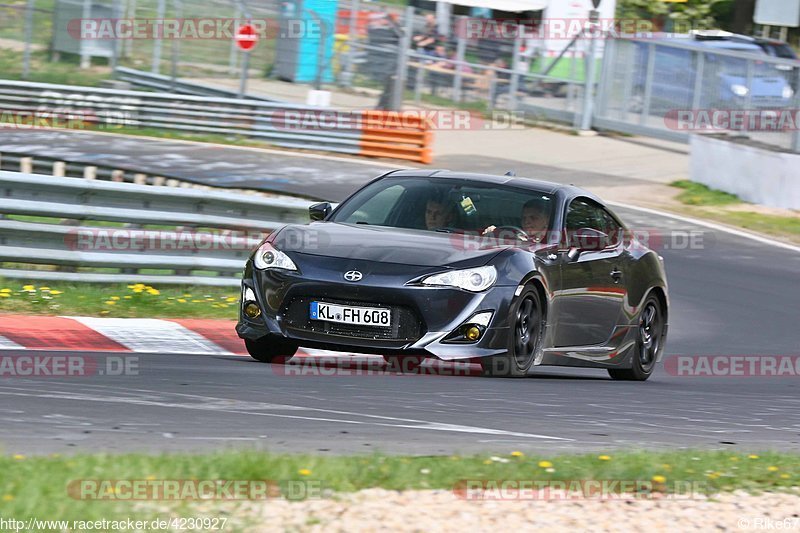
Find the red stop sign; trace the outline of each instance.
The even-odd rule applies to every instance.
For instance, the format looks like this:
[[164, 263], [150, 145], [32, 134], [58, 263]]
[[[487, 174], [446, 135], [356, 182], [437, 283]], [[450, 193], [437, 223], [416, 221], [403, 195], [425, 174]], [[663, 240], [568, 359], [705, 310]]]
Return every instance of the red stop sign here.
[[246, 51], [252, 50], [256, 45], [258, 41], [258, 35], [255, 29], [250, 24], [245, 24], [236, 31], [235, 37], [235, 41], [237, 45], [241, 50]]

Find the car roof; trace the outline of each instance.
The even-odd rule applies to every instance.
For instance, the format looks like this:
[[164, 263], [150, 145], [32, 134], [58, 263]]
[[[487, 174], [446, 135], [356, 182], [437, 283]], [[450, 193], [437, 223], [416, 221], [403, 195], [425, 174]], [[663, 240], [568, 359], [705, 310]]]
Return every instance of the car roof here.
[[605, 206], [604, 202], [592, 193], [577, 186], [519, 176], [501, 175], [455, 171], [444, 169], [408, 169], [394, 171], [384, 175], [386, 177], [434, 177], [438, 179], [469, 180], [495, 184], [506, 184], [561, 196], [568, 200], [578, 196], [587, 197]]

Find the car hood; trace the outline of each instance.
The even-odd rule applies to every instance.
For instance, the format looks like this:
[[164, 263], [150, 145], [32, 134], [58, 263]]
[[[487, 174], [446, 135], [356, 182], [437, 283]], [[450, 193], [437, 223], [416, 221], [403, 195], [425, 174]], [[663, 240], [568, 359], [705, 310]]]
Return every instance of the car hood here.
[[488, 245], [483, 239], [463, 235], [365, 225], [356, 225], [328, 222], [314, 222], [308, 225], [290, 225], [283, 228], [274, 235], [272, 242], [275, 247], [290, 254], [294, 252], [311, 255], [420, 266], [446, 266], [458, 268], [466, 268], [484, 265], [509, 245]]

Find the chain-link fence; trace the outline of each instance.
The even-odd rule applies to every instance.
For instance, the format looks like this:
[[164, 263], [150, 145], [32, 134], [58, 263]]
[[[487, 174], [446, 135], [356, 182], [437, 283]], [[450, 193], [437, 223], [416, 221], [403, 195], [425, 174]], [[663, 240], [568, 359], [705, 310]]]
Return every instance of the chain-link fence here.
[[800, 66], [797, 61], [775, 58], [749, 50], [716, 49], [685, 39], [681, 42], [659, 40], [617, 39], [608, 41], [595, 118], [595, 124], [617, 130], [683, 140], [691, 133], [726, 132], [747, 136], [753, 140], [788, 150], [800, 151], [797, 118]]

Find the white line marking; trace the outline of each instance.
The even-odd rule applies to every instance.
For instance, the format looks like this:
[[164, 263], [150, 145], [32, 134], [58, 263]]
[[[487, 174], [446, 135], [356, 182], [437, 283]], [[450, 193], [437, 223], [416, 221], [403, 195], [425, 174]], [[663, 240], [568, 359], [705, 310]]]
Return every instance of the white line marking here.
[[226, 350], [199, 334], [175, 322], [156, 319], [78, 317], [77, 317], [66, 317], [77, 321], [133, 351], [140, 353], [177, 353], [223, 355], [233, 355]]
[[785, 249], [798, 253], [800, 253], [800, 247], [769, 238], [745, 231], [732, 228], [724, 225], [684, 216], [649, 208], [635, 206], [628, 204], [608, 201], [607, 204], [613, 206], [655, 215], [698, 225], [736, 236], [746, 238], [760, 243]]
[[[99, 396], [94, 396], [87, 392], [75, 393], [48, 390], [35, 392], [31, 386], [24, 389], [12, 387], [0, 387], [0, 395], [48, 398], [63, 400], [89, 401], [160, 407], [166, 407], [272, 417], [313, 421], [330, 422], [339, 424], [370, 425], [395, 428], [441, 431], [463, 433], [513, 436], [537, 439], [565, 441], [575, 441], [571, 439], [537, 434], [524, 433], [495, 429], [385, 416], [309, 407], [275, 404], [264, 404], [272, 408], [280, 410], [297, 410], [329, 414], [367, 418], [373, 421], [350, 420], [341, 418], [330, 418], [318, 416], [307, 416], [237, 410], [233, 408], [224, 408], [225, 401], [235, 405], [237, 400], [179, 393], [167, 393], [186, 398], [191, 403], [180, 403], [156, 400], [157, 397], [163, 398], [166, 393], [147, 390], [114, 388]], [[112, 396], [122, 391], [128, 391], [148, 394], [152, 398]]]
[[22, 350], [26, 349], [25, 347], [12, 341], [6, 337], [0, 336], [0, 350]]

